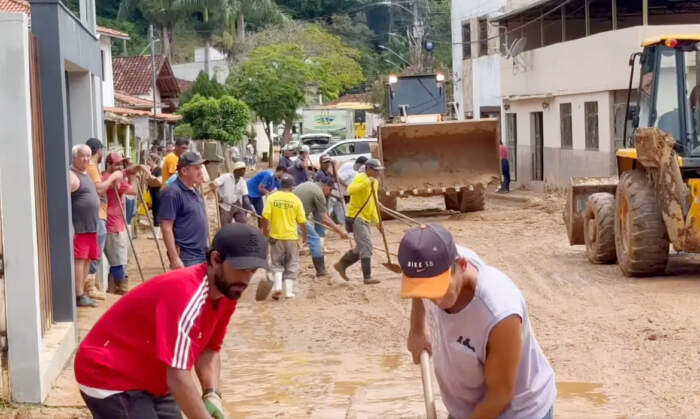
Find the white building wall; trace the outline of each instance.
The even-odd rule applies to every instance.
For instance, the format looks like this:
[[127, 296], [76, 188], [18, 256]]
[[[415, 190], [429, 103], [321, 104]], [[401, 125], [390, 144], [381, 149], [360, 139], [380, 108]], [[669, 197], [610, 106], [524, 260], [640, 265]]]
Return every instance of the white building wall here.
[[100, 49], [103, 59], [102, 101], [103, 106], [108, 107], [114, 107], [114, 91], [113, 70], [112, 65], [111, 38], [104, 35], [100, 35]]
[[[489, 16], [498, 12], [504, 12], [506, 0], [452, 0], [451, 10], [452, 50], [454, 98], [458, 104], [459, 114], [459, 119], [464, 119], [464, 111], [472, 111], [475, 118], [479, 118], [479, 109], [484, 106], [500, 106], [500, 63], [497, 52], [498, 40], [489, 41], [489, 51], [496, 54], [478, 57], [478, 29], [477, 18]], [[465, 59], [463, 55], [462, 34], [462, 24], [468, 21], [471, 23], [471, 41], [472, 59]], [[498, 31], [489, 25], [489, 37]]]

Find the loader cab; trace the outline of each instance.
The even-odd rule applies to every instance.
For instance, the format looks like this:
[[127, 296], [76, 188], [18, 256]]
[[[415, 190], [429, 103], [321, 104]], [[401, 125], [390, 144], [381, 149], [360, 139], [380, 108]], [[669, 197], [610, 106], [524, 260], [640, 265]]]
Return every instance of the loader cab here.
[[[651, 39], [643, 43], [643, 50], [640, 56], [640, 73], [637, 105], [631, 107], [627, 117], [632, 120], [633, 134], [636, 128], [647, 127], [656, 127], [672, 135], [676, 144], [674, 148], [677, 154], [682, 157], [683, 168], [700, 168], [700, 70], [700, 35], [678, 37], [670, 36]], [[630, 61], [633, 66], [634, 55]]]

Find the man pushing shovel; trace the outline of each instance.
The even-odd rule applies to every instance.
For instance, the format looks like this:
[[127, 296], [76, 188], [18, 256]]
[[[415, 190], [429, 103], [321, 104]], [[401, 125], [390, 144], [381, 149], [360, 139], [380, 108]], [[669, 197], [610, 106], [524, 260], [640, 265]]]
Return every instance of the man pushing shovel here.
[[[408, 343], [414, 362], [418, 363], [422, 350], [432, 352], [437, 380], [444, 403], [452, 419], [482, 418], [531, 419], [552, 419], [556, 391], [554, 374], [537, 341], [530, 325], [526, 303], [520, 291], [506, 275], [497, 269], [487, 265], [473, 252], [463, 247], [456, 246], [449, 232], [437, 225], [428, 225], [407, 231], [400, 244], [398, 258], [404, 274], [402, 282], [402, 298], [413, 298]], [[426, 326], [426, 310], [431, 318], [429, 331]]]

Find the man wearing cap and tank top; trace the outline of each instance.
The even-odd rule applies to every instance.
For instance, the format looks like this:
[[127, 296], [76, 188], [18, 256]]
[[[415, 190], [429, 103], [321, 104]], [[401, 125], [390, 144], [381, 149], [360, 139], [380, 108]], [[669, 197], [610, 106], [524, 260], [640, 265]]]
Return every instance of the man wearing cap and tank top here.
[[521, 292], [503, 272], [486, 264], [473, 251], [455, 244], [449, 232], [437, 225], [428, 225], [408, 231], [400, 243], [398, 258], [403, 271], [401, 298], [412, 298], [411, 322], [407, 346], [417, 364], [423, 350], [431, 351], [442, 399], [451, 418], [552, 419], [556, 391], [554, 373], [536, 339], [529, 321], [527, 306]]

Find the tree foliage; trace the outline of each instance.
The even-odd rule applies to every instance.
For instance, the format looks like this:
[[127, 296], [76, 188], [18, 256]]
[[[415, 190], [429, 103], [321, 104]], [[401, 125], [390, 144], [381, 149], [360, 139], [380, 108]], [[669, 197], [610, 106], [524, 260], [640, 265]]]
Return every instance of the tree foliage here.
[[204, 97], [217, 99], [227, 94], [226, 88], [215, 79], [210, 77], [203, 71], [199, 73], [199, 74], [191, 87], [180, 95], [179, 100], [179, 105], [182, 106], [191, 101], [196, 94]]
[[207, 98], [197, 94], [187, 103], [180, 107], [179, 113], [183, 116], [183, 122], [191, 125], [194, 139], [214, 139], [232, 145], [241, 141], [246, 132], [247, 125], [250, 121], [250, 112], [247, 105], [234, 97], [226, 95], [219, 98]]
[[272, 134], [270, 130], [271, 123], [277, 123], [295, 118], [297, 109], [305, 103], [305, 87], [311, 76], [309, 67], [304, 61], [304, 55], [303, 48], [297, 44], [282, 43], [257, 48], [250, 53], [247, 60], [236, 70], [232, 72], [227, 83], [234, 94], [248, 104], [251, 108], [263, 122], [269, 141], [269, 155], [272, 156]]

